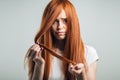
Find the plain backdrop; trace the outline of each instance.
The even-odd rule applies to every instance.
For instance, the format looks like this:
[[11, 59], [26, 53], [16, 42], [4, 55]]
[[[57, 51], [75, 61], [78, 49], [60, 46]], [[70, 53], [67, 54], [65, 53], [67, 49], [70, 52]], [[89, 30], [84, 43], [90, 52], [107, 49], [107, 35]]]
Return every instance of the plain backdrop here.
[[[42, 14], [44, 9], [46, 5], [50, 0], [0, 0], [0, 80], [27, 80], [27, 69], [24, 69], [24, 57], [28, 48], [34, 43], [34, 37], [40, 25]], [[92, 46], [96, 49], [99, 56], [99, 59], [97, 71], [97, 80], [120, 80], [119, 74], [120, 62], [119, 55], [120, 57], [120, 47], [119, 49], [120, 43], [120, 1], [118, 0], [70, 0], [73, 4], [75, 6], [80, 23], [82, 36], [84, 43]]]

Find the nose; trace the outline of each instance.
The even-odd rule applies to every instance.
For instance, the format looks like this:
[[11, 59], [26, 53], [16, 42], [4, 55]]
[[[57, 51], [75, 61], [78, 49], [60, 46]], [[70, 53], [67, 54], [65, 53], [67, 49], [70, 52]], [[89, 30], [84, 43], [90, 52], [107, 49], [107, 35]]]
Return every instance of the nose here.
[[58, 29], [62, 29], [64, 27], [64, 23], [61, 21], [59, 21]]

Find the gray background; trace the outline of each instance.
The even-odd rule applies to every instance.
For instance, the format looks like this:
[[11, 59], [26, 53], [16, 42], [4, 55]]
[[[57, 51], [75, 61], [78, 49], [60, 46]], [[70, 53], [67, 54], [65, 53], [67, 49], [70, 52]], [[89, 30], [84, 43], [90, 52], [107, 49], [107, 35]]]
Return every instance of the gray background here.
[[[51, 0], [0, 0], [0, 80], [27, 80], [27, 69], [24, 69], [24, 56], [27, 50], [33, 43], [33, 39], [40, 24], [42, 14], [46, 4], [47, 3]], [[120, 47], [120, 31], [119, 33], [120, 25], [120, 4], [119, 6], [120, 1], [118, 0], [70, 0], [74, 5], [77, 11], [78, 16], [80, 21], [82, 36], [85, 43], [86, 44], [94, 46], [98, 53], [100, 59], [99, 62], [97, 72], [97, 80], [120, 80], [119, 73], [120, 64], [119, 60], [120, 52], [119, 45]]]

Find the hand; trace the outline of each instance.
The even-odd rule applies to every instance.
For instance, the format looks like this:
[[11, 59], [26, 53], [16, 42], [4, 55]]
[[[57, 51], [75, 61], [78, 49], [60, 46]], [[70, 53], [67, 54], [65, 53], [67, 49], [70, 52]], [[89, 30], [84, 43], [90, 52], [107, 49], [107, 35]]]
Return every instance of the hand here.
[[84, 71], [84, 64], [83, 63], [79, 63], [75, 65], [72, 65], [70, 62], [68, 69], [68, 71], [72, 74], [78, 75]]
[[40, 63], [38, 64], [45, 63], [45, 61], [42, 57], [41, 54], [43, 50], [44, 49], [37, 44], [33, 44], [29, 50], [31, 50], [29, 52], [29, 56], [27, 56], [35, 62], [36, 63]]

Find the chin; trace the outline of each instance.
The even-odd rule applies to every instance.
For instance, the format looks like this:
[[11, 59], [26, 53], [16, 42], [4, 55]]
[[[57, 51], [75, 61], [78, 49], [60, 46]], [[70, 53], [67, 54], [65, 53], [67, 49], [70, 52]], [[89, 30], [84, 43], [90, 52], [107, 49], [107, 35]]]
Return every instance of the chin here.
[[59, 40], [64, 40], [65, 38], [65, 36], [57, 36], [56, 38]]

